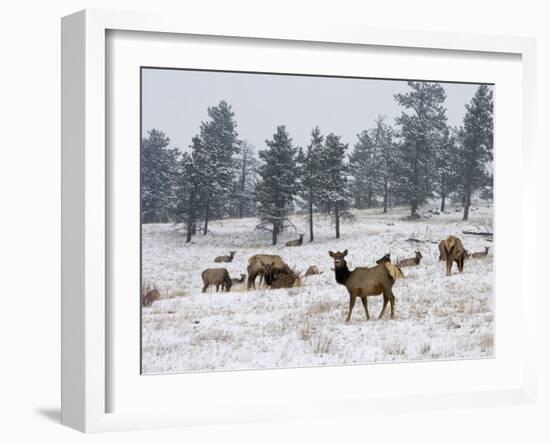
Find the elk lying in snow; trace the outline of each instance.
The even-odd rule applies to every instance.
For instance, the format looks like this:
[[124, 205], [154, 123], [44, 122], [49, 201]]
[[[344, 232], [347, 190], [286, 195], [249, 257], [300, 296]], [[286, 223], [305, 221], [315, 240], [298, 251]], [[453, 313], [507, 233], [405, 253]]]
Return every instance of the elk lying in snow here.
[[246, 274], [241, 273], [240, 276], [240, 278], [231, 278], [231, 281], [232, 285], [239, 284], [244, 282], [246, 277]]
[[218, 292], [220, 285], [223, 293], [224, 289], [228, 292], [230, 291], [232, 284], [228, 271], [225, 269], [206, 269], [201, 274], [203, 282], [203, 287], [202, 291], [204, 294], [210, 285], [216, 285], [216, 292]]
[[301, 246], [303, 242], [303, 240], [304, 234], [302, 233], [300, 234], [299, 235], [299, 239], [290, 241], [287, 241], [285, 245], [286, 247], [297, 246]]
[[301, 281], [299, 274], [293, 273], [289, 274], [285, 273], [277, 273], [274, 280], [271, 285], [271, 288], [274, 289], [289, 288], [302, 285], [298, 282]]
[[370, 319], [367, 297], [382, 294], [384, 299], [383, 307], [379, 316], [379, 320], [384, 314], [389, 301], [391, 305], [391, 318], [395, 319], [395, 298], [392, 289], [395, 280], [391, 275], [387, 265], [392, 263], [383, 263], [371, 268], [357, 268], [352, 271], [348, 269], [347, 264], [344, 258], [348, 254], [348, 249], [343, 252], [335, 252], [329, 251], [329, 255], [334, 259], [334, 269], [336, 281], [346, 287], [350, 296], [349, 310], [346, 322], [350, 321], [353, 308], [357, 297], [361, 298], [365, 311], [367, 319]]
[[490, 248], [486, 246], [484, 252], [475, 252], [471, 254], [471, 258], [483, 258], [487, 257], [489, 249]]
[[232, 262], [233, 259], [235, 254], [236, 254], [236, 251], [231, 251], [228, 253], [230, 253], [229, 255], [219, 256], [215, 258], [214, 262]]
[[152, 303], [160, 298], [160, 293], [157, 289], [153, 289], [148, 291], [142, 296], [142, 306], [150, 306]]
[[321, 273], [316, 265], [312, 265], [306, 271], [304, 276], [308, 276], [321, 274]]
[[264, 276], [265, 269], [262, 263], [267, 263], [271, 264], [274, 270], [280, 273], [285, 273], [289, 274], [292, 272], [290, 268], [284, 262], [281, 257], [277, 255], [257, 254], [249, 258], [249, 263], [247, 267], [248, 277], [248, 283], [247, 285], [248, 289], [255, 288], [255, 280], [257, 276]]
[[466, 256], [466, 253], [461, 240], [454, 236], [450, 236], [444, 240], [439, 243], [440, 256], [440, 260], [442, 260], [441, 257], [446, 261], [446, 276], [450, 276], [453, 262], [456, 262], [458, 269], [459, 273], [462, 273], [464, 264], [464, 260]]
[[274, 266], [273, 262], [265, 264], [262, 260], [261, 264], [264, 270], [263, 271], [264, 279], [267, 286], [273, 289], [288, 288], [295, 286], [300, 279], [299, 274], [297, 274], [293, 271], [278, 271]]
[[400, 261], [396, 264], [400, 267], [411, 266], [415, 266], [419, 265], [420, 261], [423, 257], [420, 251], [415, 251], [415, 257], [413, 258], [408, 258]]

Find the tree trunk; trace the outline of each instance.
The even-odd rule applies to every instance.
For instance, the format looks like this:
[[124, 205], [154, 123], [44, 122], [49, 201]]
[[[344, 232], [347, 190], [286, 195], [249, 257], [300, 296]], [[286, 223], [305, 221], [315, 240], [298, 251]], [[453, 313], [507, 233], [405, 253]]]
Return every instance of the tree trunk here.
[[205, 213], [205, 219], [203, 233], [205, 235], [207, 235], [208, 231], [209, 213], [209, 207], [207, 206]]
[[335, 206], [335, 220], [336, 238], [339, 239], [340, 237], [340, 222], [339, 215], [340, 217], [338, 203], [336, 203]]
[[273, 223], [272, 240], [272, 245], [276, 245], [277, 244], [278, 228], [278, 221], [276, 221]]
[[443, 212], [444, 212], [445, 208], [446, 188], [445, 178], [443, 177], [442, 176], [441, 189], [441, 206], [440, 211]]
[[310, 238], [310, 242], [314, 242], [313, 223], [313, 199], [311, 191], [310, 190], [309, 201], [309, 222]]
[[239, 203], [239, 218], [243, 218], [243, 214], [244, 206], [243, 200], [245, 191], [246, 183], [246, 161], [247, 157], [246, 152], [243, 152], [243, 158], [241, 176], [241, 199]]
[[411, 215], [409, 216], [414, 217], [416, 215], [417, 209], [417, 203], [418, 202], [414, 201], [413, 202], [411, 205]]
[[388, 199], [388, 183], [386, 178], [384, 181], [384, 188], [383, 207], [383, 213], [387, 213]]
[[464, 208], [463, 221], [467, 221], [469, 216], [469, 212], [471, 203], [471, 189], [467, 188], [465, 195], [464, 202]]

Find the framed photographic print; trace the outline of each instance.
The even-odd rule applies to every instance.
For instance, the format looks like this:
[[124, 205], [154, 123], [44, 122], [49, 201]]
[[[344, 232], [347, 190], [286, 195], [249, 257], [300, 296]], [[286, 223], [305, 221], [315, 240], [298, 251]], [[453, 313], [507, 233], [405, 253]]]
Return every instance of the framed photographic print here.
[[[137, 14], [87, 11], [63, 18], [63, 366], [62, 421], [83, 431], [252, 421], [426, 407], [456, 407], [532, 401], [534, 378], [532, 354], [534, 323], [516, 312], [527, 311], [535, 280], [525, 277], [534, 221], [531, 126], [534, 102], [534, 48], [530, 39], [335, 28], [329, 32], [307, 27], [300, 29], [233, 24], [224, 28]], [[520, 275], [516, 263], [503, 258], [509, 254], [522, 258]], [[356, 382], [362, 377], [388, 381]]]

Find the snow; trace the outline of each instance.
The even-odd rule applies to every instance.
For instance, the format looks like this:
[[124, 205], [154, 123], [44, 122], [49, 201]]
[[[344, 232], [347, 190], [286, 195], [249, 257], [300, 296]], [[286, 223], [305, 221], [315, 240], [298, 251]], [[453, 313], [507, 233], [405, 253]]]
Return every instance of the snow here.
[[[462, 230], [492, 231], [492, 205], [482, 201], [471, 209], [469, 222], [460, 221], [462, 214], [451, 207], [448, 213], [412, 221], [403, 220], [408, 213], [405, 208], [394, 209], [383, 215], [380, 209], [354, 211], [355, 223], [341, 225], [341, 238], [336, 241], [330, 219], [319, 217], [315, 223], [315, 242], [308, 243], [307, 217], [301, 216], [290, 217], [299, 232], [306, 232], [303, 246], [284, 248], [285, 241], [297, 238], [297, 234], [289, 231], [279, 238], [279, 245], [271, 247], [270, 234], [254, 231], [257, 220], [252, 218], [226, 220], [212, 223], [209, 235], [198, 234], [186, 245], [184, 233], [172, 224], [151, 224], [143, 226], [142, 262], [143, 282], [155, 285], [161, 294], [161, 299], [142, 309], [142, 367], [144, 373], [289, 367], [494, 357], [493, 243], [481, 236], [462, 235]], [[393, 288], [396, 299], [396, 319], [391, 321], [389, 305], [384, 319], [377, 320], [382, 304], [382, 296], [369, 297], [370, 321], [366, 321], [361, 301], [356, 302], [350, 323], [345, 323], [349, 300], [345, 287], [336, 283], [328, 250], [339, 251], [348, 250], [348, 267], [370, 266], [387, 252], [391, 252], [392, 260], [414, 256], [414, 250], [420, 250], [423, 258], [419, 266], [402, 268], [406, 277], [397, 281]], [[245, 272], [248, 258], [257, 253], [279, 254], [291, 267], [303, 272], [311, 265], [317, 265], [323, 274], [303, 278], [303, 287], [277, 290], [260, 289], [247, 291], [243, 285], [235, 286], [230, 293], [202, 292], [201, 272], [207, 268], [226, 267], [233, 279]], [[451, 277], [445, 277], [444, 263], [438, 261], [439, 253], [437, 243], [451, 234], [460, 237], [469, 252], [482, 251], [486, 245], [491, 247], [487, 258], [466, 261], [463, 275], [458, 273], [454, 264]], [[214, 257], [228, 254], [229, 250], [238, 251], [232, 263], [214, 263]], [[422, 214], [437, 207], [433, 205], [422, 208]], [[423, 241], [419, 243], [406, 241], [410, 237]]]

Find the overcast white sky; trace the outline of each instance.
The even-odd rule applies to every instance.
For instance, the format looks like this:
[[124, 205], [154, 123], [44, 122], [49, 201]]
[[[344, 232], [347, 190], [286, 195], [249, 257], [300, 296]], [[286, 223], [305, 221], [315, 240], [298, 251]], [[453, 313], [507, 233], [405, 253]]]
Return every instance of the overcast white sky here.
[[[200, 122], [208, 119], [207, 108], [225, 100], [231, 105], [235, 114], [240, 138], [248, 141], [258, 150], [265, 149], [265, 140], [273, 135], [277, 125], [285, 124], [296, 146], [307, 146], [312, 128], [317, 124], [324, 135], [333, 132], [352, 146], [358, 133], [374, 126], [374, 121], [379, 114], [387, 116], [387, 122], [392, 125], [403, 109], [394, 101], [394, 94], [410, 90], [404, 80], [355, 79], [281, 75], [193, 71], [158, 69], [142, 69], [142, 123], [143, 137], [153, 128], [164, 131], [171, 140], [171, 146], [185, 149], [190, 145], [192, 136], [199, 133]], [[449, 125], [460, 125], [465, 111], [464, 105], [469, 102], [478, 85], [469, 84], [441, 83], [447, 92], [446, 104]]]

